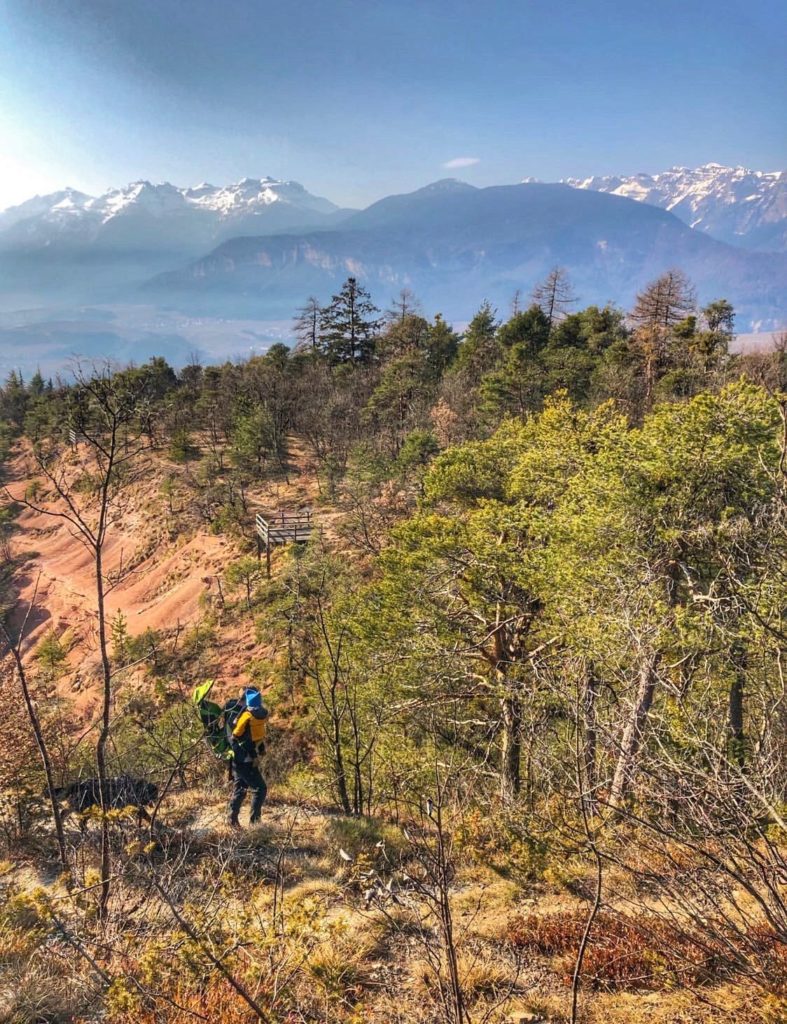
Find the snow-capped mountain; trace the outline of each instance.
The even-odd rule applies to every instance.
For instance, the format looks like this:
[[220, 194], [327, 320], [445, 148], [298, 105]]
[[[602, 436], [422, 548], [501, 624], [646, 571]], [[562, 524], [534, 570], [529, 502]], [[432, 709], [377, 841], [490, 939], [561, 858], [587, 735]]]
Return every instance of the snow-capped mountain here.
[[338, 211], [338, 207], [326, 199], [313, 195], [297, 182], [246, 178], [233, 185], [217, 186], [205, 183], [189, 188], [180, 188], [168, 183], [156, 184], [141, 180], [94, 197], [70, 188], [45, 196], [37, 196], [0, 214], [0, 249], [31, 251], [40, 249], [105, 244], [113, 249], [138, 249], [152, 245], [173, 250], [196, 251], [229, 237], [318, 227]]
[[626, 176], [595, 176], [583, 179], [573, 178], [564, 180], [573, 187], [615, 194], [669, 210], [690, 226], [728, 243], [748, 248], [779, 251], [787, 251], [787, 171], [764, 172], [710, 163], [694, 169], [676, 167], [661, 173]]

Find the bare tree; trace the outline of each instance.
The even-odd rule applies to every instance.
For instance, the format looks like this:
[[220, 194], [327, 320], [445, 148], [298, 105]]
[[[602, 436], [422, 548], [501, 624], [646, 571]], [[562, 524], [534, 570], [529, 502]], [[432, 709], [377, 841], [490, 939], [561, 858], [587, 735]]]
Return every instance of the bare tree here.
[[638, 752], [641, 746], [645, 724], [649, 714], [657, 686], [657, 657], [649, 651], [641, 656], [638, 682], [633, 702], [620, 741], [618, 757], [611, 787], [609, 800], [610, 806], [614, 809], [620, 809], [629, 788]]
[[644, 403], [647, 410], [652, 406], [656, 381], [668, 358], [671, 336], [674, 328], [691, 313], [695, 306], [696, 298], [694, 289], [684, 272], [672, 268], [638, 294], [630, 318], [636, 326], [633, 338], [634, 345], [641, 353], [644, 365], [645, 387]]
[[13, 636], [6, 622], [0, 616], [0, 636], [14, 664], [22, 693], [26, 711], [39, 753], [46, 779], [46, 785], [58, 847], [59, 858], [64, 871], [69, 869], [61, 812], [56, 793], [53, 765], [36, 705], [31, 693], [26, 670], [22, 655], [23, 644], [31, 614], [35, 606], [38, 584], [36, 580], [34, 592], [16, 636]]
[[391, 301], [391, 306], [386, 312], [386, 319], [392, 323], [402, 323], [410, 316], [418, 315], [420, 312], [420, 304], [411, 289], [406, 287], [401, 289], [398, 296]]
[[568, 311], [576, 300], [566, 269], [556, 265], [549, 273], [545, 280], [535, 287], [532, 294], [532, 302], [539, 306], [548, 318], [550, 330], [558, 322], [566, 316]]
[[635, 324], [645, 327], [656, 327], [666, 330], [673, 327], [691, 313], [695, 306], [696, 299], [695, 290], [687, 277], [681, 270], [671, 269], [649, 284], [637, 296], [630, 318]]
[[[79, 364], [75, 370], [76, 384], [67, 394], [63, 411], [69, 418], [54, 431], [33, 438], [33, 454], [37, 467], [53, 491], [56, 499], [54, 505], [43, 505], [25, 495], [10, 498], [41, 514], [64, 521], [90, 553], [94, 570], [97, 629], [102, 679], [100, 728], [96, 744], [96, 769], [102, 806], [99, 917], [106, 916], [111, 886], [111, 849], [107, 797], [107, 749], [109, 741], [113, 690], [113, 673], [109, 655], [105, 603], [106, 594], [123, 579], [123, 566], [110, 574], [104, 564], [104, 548], [111, 526], [122, 518], [129, 487], [146, 472], [140, 458], [151, 446], [148, 424], [150, 413], [146, 381], [132, 374], [114, 374], [109, 366], [87, 370]], [[64, 457], [67, 445], [63, 437], [68, 422], [78, 443], [70, 458]]]
[[318, 346], [320, 333], [320, 321], [322, 309], [316, 297], [310, 296], [305, 305], [298, 310], [294, 322], [294, 332], [297, 339], [297, 347], [307, 349], [316, 350]]

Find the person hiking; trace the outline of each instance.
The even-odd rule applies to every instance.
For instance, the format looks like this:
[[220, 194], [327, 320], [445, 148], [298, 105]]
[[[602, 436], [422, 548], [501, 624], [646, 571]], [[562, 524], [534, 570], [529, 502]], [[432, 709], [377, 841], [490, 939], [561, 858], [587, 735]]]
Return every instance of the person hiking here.
[[250, 788], [253, 794], [251, 807], [250, 824], [259, 822], [263, 804], [267, 794], [267, 786], [258, 764], [258, 758], [263, 752], [268, 712], [263, 703], [260, 691], [253, 688], [246, 688], [234, 705], [233, 713], [225, 713], [227, 735], [231, 748], [230, 764], [233, 789], [230, 803], [229, 824], [234, 828], [240, 827], [238, 817], [247, 792]]

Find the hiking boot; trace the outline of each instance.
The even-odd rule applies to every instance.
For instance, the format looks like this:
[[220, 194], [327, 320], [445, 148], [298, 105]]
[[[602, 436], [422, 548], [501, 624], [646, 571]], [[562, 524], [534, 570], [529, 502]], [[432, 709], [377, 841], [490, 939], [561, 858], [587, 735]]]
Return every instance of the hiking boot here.
[[230, 828], [236, 830], [240, 830], [241, 826], [237, 814], [233, 813], [228, 816], [228, 824]]
[[260, 823], [261, 817], [261, 812], [256, 812], [251, 815], [249, 821], [250, 825], [255, 825]]

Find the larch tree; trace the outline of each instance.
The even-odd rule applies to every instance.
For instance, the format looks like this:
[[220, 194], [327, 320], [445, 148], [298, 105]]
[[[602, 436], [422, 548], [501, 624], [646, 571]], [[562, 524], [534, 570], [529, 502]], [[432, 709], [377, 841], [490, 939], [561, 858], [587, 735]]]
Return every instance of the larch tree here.
[[557, 266], [550, 271], [545, 280], [535, 287], [532, 294], [532, 301], [541, 308], [548, 320], [550, 330], [565, 316], [576, 301], [568, 274], [565, 268]]
[[649, 284], [638, 294], [630, 318], [635, 327], [632, 341], [643, 362], [644, 376], [644, 404], [647, 412], [653, 405], [656, 382], [668, 363], [671, 340], [677, 326], [691, 314], [695, 306], [696, 296], [693, 287], [683, 271], [671, 269]]
[[386, 312], [386, 318], [393, 323], [405, 321], [409, 317], [420, 315], [420, 304], [414, 293], [410, 288], [404, 287], [400, 291], [398, 296], [391, 301], [391, 306]]
[[309, 350], [316, 350], [319, 346], [322, 309], [317, 299], [311, 295], [303, 307], [298, 310], [293, 322], [295, 336], [297, 340], [297, 347]]

